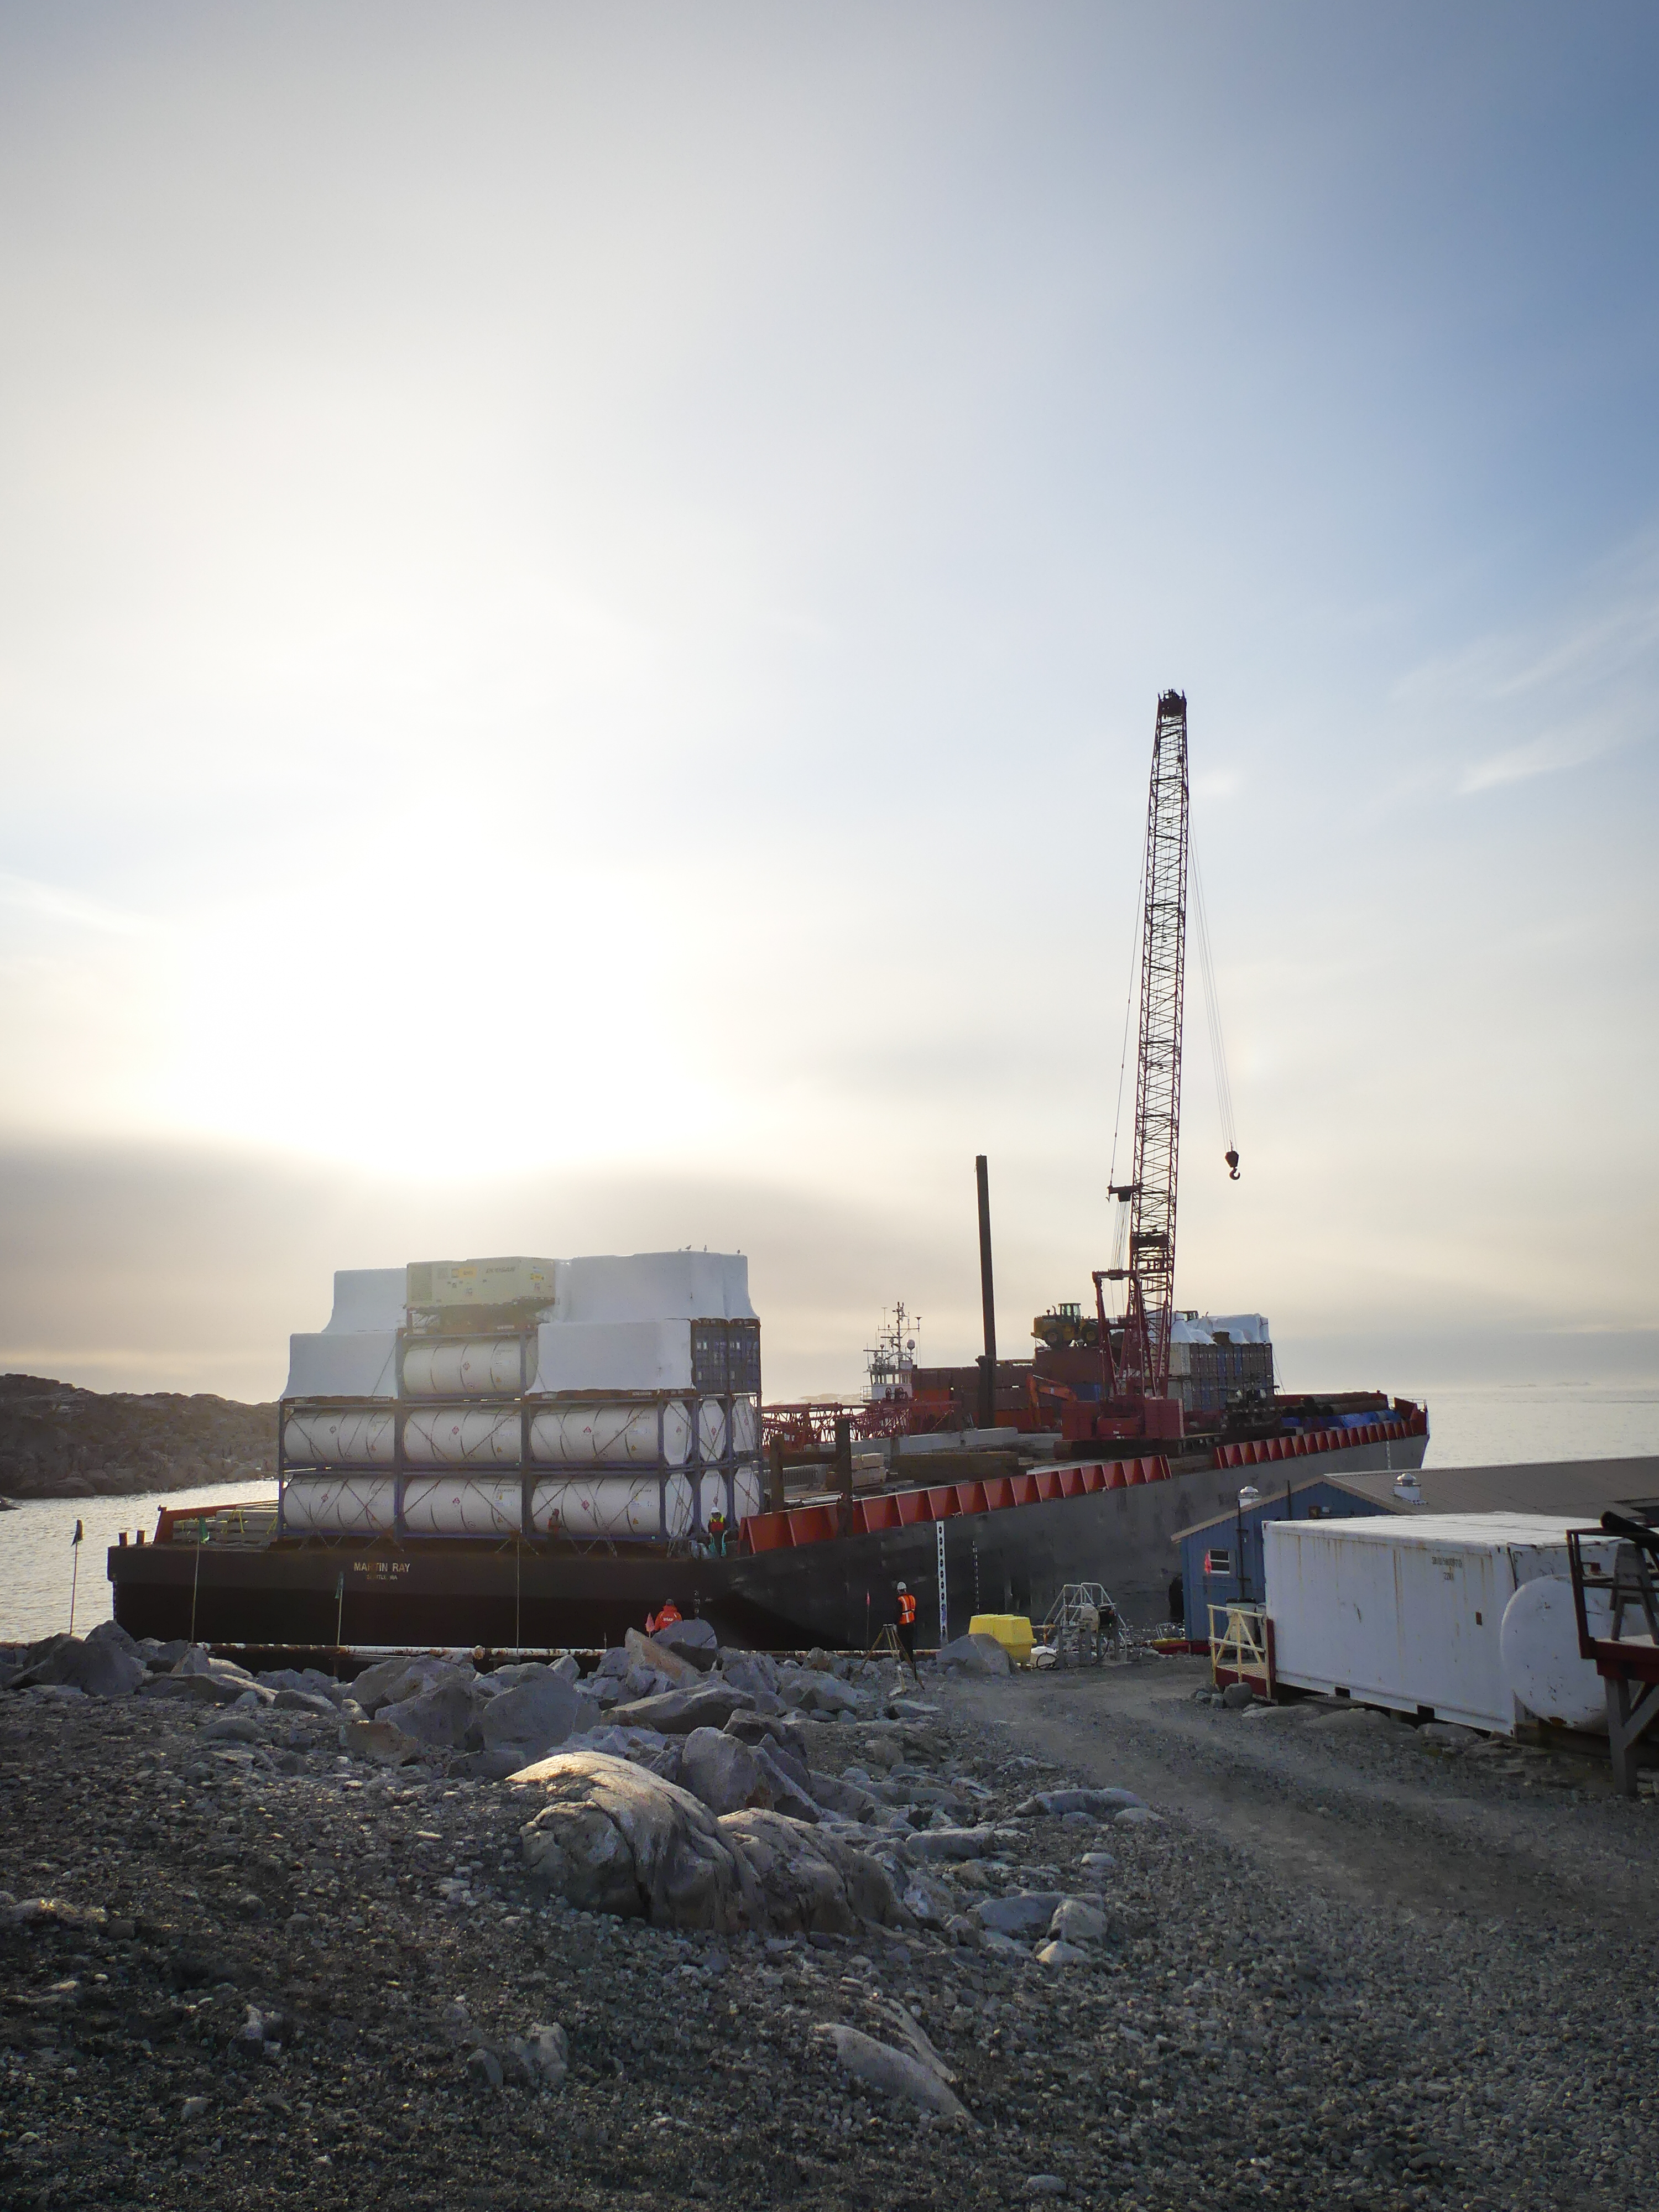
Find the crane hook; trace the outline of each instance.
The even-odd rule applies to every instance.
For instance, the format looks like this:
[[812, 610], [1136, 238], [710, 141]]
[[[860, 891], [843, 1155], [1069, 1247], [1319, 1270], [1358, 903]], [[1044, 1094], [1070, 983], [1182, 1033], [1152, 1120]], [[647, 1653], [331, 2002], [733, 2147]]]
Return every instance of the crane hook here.
[[1229, 1149], [1224, 1155], [1230, 1171], [1230, 1179], [1236, 1182], [1240, 1179], [1240, 1156], [1236, 1149]]

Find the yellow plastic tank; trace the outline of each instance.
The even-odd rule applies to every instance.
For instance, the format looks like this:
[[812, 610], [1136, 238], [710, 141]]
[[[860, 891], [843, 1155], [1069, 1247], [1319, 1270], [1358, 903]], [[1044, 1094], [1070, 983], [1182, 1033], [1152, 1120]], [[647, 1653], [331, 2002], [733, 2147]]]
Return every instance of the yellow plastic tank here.
[[1011, 1662], [1018, 1667], [1029, 1665], [1035, 1639], [1030, 1621], [1028, 1617], [984, 1613], [974, 1616], [969, 1622], [969, 1633], [972, 1635], [984, 1634], [994, 1638], [1005, 1649]]

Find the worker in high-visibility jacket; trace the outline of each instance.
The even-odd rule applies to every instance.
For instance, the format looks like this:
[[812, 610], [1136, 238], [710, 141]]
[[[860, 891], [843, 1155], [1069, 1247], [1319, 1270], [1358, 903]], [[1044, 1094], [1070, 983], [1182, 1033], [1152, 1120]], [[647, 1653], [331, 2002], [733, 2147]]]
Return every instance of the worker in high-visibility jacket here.
[[897, 1633], [902, 1648], [919, 1682], [915, 1653], [916, 1599], [902, 1580], [896, 1584]]

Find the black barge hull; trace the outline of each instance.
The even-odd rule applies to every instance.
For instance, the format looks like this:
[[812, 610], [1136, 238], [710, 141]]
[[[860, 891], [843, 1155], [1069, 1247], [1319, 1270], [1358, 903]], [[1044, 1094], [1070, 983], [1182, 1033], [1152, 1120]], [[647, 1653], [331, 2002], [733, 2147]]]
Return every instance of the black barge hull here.
[[[670, 1557], [651, 1552], [555, 1549], [544, 1545], [312, 1539], [253, 1547], [173, 1541], [112, 1548], [108, 1554], [116, 1621], [135, 1636], [264, 1648], [592, 1649], [617, 1644], [671, 1599], [684, 1616], [708, 1618], [723, 1641], [762, 1650], [864, 1649], [893, 1616], [894, 1584], [902, 1578], [918, 1594], [923, 1643], [938, 1634], [939, 1530], [943, 1529], [949, 1636], [963, 1634], [975, 1612], [1013, 1612], [1040, 1619], [1066, 1582], [1102, 1581], [1128, 1621], [1147, 1626], [1167, 1618], [1167, 1588], [1179, 1565], [1174, 1532], [1235, 1502], [1241, 1471], [1207, 1465], [1158, 1480], [726, 1558]], [[1398, 1470], [1421, 1466], [1427, 1437], [1415, 1435], [1298, 1457], [1286, 1474]]]

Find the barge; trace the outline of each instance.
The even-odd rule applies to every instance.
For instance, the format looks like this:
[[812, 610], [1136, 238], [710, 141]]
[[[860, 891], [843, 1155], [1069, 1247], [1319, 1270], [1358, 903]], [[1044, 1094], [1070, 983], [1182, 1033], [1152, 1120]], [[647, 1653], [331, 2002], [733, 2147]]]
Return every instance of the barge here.
[[426, 1646], [551, 1650], [613, 1645], [667, 1603], [708, 1620], [723, 1640], [758, 1649], [867, 1648], [891, 1618], [898, 1579], [920, 1594], [924, 1641], [962, 1634], [976, 1612], [1042, 1613], [1063, 1584], [1084, 1575], [1105, 1583], [1127, 1620], [1151, 1626], [1166, 1618], [1177, 1529], [1234, 1501], [1242, 1482], [1421, 1466], [1428, 1435], [1423, 1408], [1383, 1399], [1252, 1401], [1243, 1433], [1085, 1443], [1012, 1426], [906, 1434], [885, 1401], [830, 1419], [827, 1447], [800, 1443], [794, 1414], [780, 1419], [764, 1453], [759, 1334], [743, 1255], [677, 1253], [569, 1261], [501, 1260], [338, 1273], [328, 1328], [294, 1338], [281, 1415], [276, 1502], [161, 1512], [155, 1540], [109, 1551], [116, 1620], [132, 1633], [276, 1650]]

